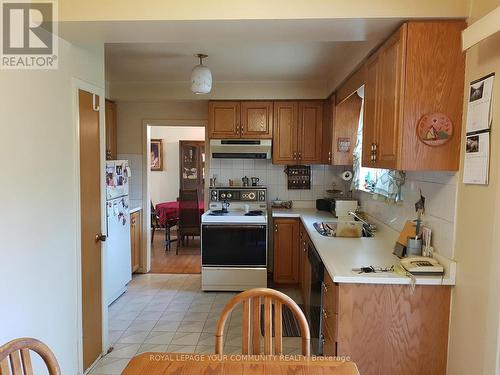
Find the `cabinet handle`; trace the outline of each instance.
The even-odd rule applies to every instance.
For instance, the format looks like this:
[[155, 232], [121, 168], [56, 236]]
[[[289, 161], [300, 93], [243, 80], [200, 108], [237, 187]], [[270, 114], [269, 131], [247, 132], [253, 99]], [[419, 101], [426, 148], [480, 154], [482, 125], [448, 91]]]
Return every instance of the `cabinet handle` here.
[[326, 320], [328, 319], [328, 315], [325, 309], [322, 309], [322, 314], [324, 319]]
[[302, 154], [300, 151], [298, 154], [298, 159], [301, 160], [302, 160]]
[[243, 125], [240, 125], [240, 133], [243, 134], [244, 132], [244, 130]]
[[276, 234], [278, 232], [278, 228], [277, 224], [274, 225], [275, 230]]
[[322, 286], [324, 293], [327, 293], [328, 292], [328, 288], [326, 283], [324, 282], [322, 282]]
[[374, 161], [378, 160], [377, 159], [377, 145], [378, 144], [374, 143]]
[[328, 153], [328, 161], [330, 164], [332, 160], [332, 156], [331, 158], [332, 155], [332, 153], [330, 150]]
[[296, 160], [297, 156], [297, 153], [295, 152], [293, 152], [292, 155], [293, 160]]
[[326, 342], [326, 341], [323, 334], [321, 334], [321, 342], [323, 346]]

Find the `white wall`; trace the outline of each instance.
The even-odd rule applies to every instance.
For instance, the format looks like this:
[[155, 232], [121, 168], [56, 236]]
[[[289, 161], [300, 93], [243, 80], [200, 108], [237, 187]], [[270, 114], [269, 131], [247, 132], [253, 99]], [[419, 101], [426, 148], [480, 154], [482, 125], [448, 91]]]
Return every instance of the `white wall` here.
[[129, 194], [130, 194], [131, 206], [136, 207], [142, 206], [143, 196], [143, 147], [146, 141], [143, 137], [144, 120], [170, 120], [183, 125], [185, 120], [199, 120], [200, 125], [206, 124], [208, 116], [208, 100], [199, 101], [174, 101], [152, 102], [135, 102], [117, 101], [117, 138], [118, 158], [122, 159], [129, 160], [132, 172], [132, 176]]
[[175, 201], [179, 193], [179, 141], [184, 140], [205, 141], [205, 127], [159, 126], [153, 126], [151, 129], [151, 139], [163, 139], [163, 171], [151, 171], [149, 185], [151, 197], [153, 204], [169, 201]]
[[37, 338], [46, 343], [54, 352], [64, 374], [74, 374], [78, 373], [77, 332], [77, 266], [78, 258], [76, 238], [77, 224], [76, 206], [79, 199], [76, 193], [78, 184], [75, 178], [76, 159], [77, 151], [74, 145], [77, 133], [73, 119], [73, 105], [72, 76], [104, 88], [104, 60], [102, 47], [83, 49], [59, 40], [59, 69], [52, 71], [0, 71], [0, 159], [1, 183], [0, 206], [2, 210], [0, 217], [0, 297], [0, 345], [15, 338], [26, 336]]
[[432, 243], [436, 251], [449, 258], [453, 258], [457, 187], [457, 173], [451, 172], [407, 172], [405, 184], [402, 188], [403, 201], [396, 203], [388, 203], [374, 195], [361, 191], [357, 193], [361, 207], [365, 211], [398, 231], [402, 230], [405, 222], [416, 218], [414, 204], [420, 198], [420, 189], [425, 199], [426, 211], [423, 217], [424, 223], [433, 230], [432, 237]]
[[[490, 177], [488, 185], [466, 185], [462, 183], [464, 151], [462, 148], [462, 163], [459, 176], [455, 257], [457, 261], [457, 284], [453, 291], [449, 353], [449, 374], [456, 375], [476, 374], [481, 375], [500, 374], [499, 362], [500, 358], [500, 344], [498, 333], [500, 322], [500, 250], [499, 239], [500, 217], [500, 52], [500, 32], [484, 40], [467, 51], [465, 85], [466, 99], [469, 82], [492, 72], [496, 72], [493, 94], [494, 102], [492, 109], [493, 120], [490, 141]], [[472, 0], [470, 24], [500, 5], [500, 0]], [[465, 125], [461, 128], [465, 131]]]

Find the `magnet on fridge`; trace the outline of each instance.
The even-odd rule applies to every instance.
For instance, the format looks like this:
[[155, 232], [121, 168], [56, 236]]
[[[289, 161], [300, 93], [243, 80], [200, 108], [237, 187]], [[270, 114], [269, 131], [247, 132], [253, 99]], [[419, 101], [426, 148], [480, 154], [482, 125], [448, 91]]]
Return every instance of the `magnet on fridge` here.
[[131, 176], [131, 170], [129, 166], [128, 165], [125, 169], [124, 176], [130, 178]]

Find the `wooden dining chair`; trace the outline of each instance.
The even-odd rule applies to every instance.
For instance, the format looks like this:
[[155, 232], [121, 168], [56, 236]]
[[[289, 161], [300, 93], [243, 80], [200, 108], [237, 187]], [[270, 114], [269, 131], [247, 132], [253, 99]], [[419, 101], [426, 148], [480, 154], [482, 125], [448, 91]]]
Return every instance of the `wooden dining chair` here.
[[42, 358], [46, 365], [50, 375], [60, 375], [61, 373], [58, 363], [54, 355], [47, 345], [36, 339], [30, 338], [20, 338], [11, 341], [0, 347], [0, 375], [33, 375], [33, 371], [31, 362], [30, 351], [34, 351]]
[[179, 211], [178, 234], [178, 244], [176, 250], [177, 255], [181, 241], [183, 245], [189, 245], [187, 243], [189, 236], [201, 236], [201, 217], [199, 207], [199, 194], [198, 190], [179, 190]]
[[[223, 350], [223, 340], [225, 324], [230, 314], [237, 305], [243, 303], [243, 317], [242, 354], [260, 354], [261, 324], [261, 306], [262, 300], [264, 305], [263, 317], [264, 321], [264, 354], [269, 355], [273, 354], [278, 355], [282, 354], [282, 314], [283, 306], [287, 306], [292, 312], [298, 323], [300, 328], [302, 348], [302, 355], [310, 357], [310, 331], [306, 318], [298, 305], [287, 295], [277, 290], [265, 288], [256, 288], [242, 292], [231, 299], [224, 308], [217, 322], [215, 340], [215, 354], [222, 354]], [[273, 326], [274, 328], [274, 354], [272, 346]], [[273, 315], [273, 306], [274, 308], [274, 319], [272, 319]]]

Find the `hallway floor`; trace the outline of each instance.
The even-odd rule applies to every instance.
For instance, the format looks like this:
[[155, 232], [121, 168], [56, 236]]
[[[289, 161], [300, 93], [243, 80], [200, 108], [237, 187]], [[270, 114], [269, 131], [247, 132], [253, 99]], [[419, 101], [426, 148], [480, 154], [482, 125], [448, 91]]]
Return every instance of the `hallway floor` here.
[[[180, 246], [176, 256], [176, 249], [179, 244], [177, 241], [172, 243], [170, 251], [165, 251], [165, 230], [157, 230], [155, 234], [153, 243], [151, 247], [151, 272], [154, 273], [199, 274], [201, 271], [201, 262], [200, 239], [199, 237], [191, 238], [189, 240], [187, 246]], [[177, 238], [176, 230], [172, 229], [171, 234], [172, 238]]]
[[[232, 292], [201, 292], [201, 275], [157, 274], [136, 274], [128, 287], [128, 291], [109, 307], [109, 338], [114, 350], [101, 359], [89, 374], [96, 375], [106, 374], [111, 375], [120, 374], [133, 356], [147, 351], [162, 352], [203, 353], [214, 353], [214, 334], [217, 320], [227, 301], [237, 294]], [[234, 310], [226, 325], [224, 353], [241, 353], [242, 327], [242, 311], [241, 307]], [[284, 354], [300, 354], [300, 337], [283, 337]], [[284, 291], [299, 303], [300, 299], [298, 291], [294, 289]]]

